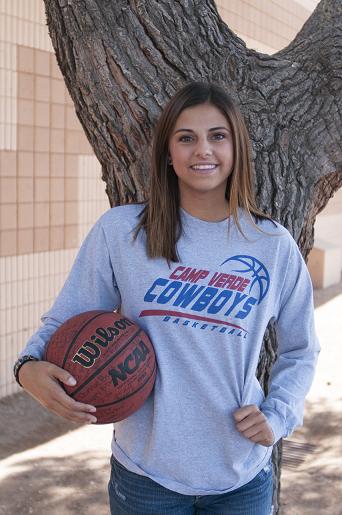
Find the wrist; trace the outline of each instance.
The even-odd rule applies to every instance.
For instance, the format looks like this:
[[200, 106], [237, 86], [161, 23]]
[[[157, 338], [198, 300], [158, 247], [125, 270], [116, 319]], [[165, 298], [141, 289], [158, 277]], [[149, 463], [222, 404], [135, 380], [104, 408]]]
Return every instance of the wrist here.
[[13, 371], [16, 381], [19, 385], [19, 386], [23, 387], [19, 379], [19, 374], [23, 365], [31, 361], [40, 361], [35, 357], [31, 355], [25, 355], [18, 359], [14, 365]]

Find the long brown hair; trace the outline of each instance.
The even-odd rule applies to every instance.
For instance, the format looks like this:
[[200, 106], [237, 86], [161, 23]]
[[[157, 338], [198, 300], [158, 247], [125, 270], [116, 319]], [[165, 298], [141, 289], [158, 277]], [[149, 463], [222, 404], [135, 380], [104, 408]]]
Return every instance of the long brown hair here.
[[180, 215], [178, 178], [171, 165], [168, 161], [169, 149], [169, 141], [177, 119], [184, 109], [204, 103], [209, 103], [219, 109], [226, 118], [231, 128], [233, 141], [234, 162], [233, 169], [227, 181], [226, 194], [230, 211], [239, 230], [245, 238], [238, 219], [238, 207], [244, 208], [248, 214], [252, 224], [260, 231], [252, 217], [253, 214], [257, 223], [259, 219], [268, 219], [274, 223], [270, 217], [259, 210], [256, 204], [253, 183], [253, 175], [250, 138], [243, 117], [235, 103], [225, 90], [216, 84], [200, 82], [191, 82], [178, 91], [169, 101], [163, 111], [155, 128], [153, 143], [150, 181], [148, 201], [140, 214], [140, 220], [135, 230], [134, 237], [135, 240], [141, 228], [145, 228], [147, 238], [147, 253], [150, 258], [163, 257], [167, 259], [169, 266], [171, 261], [178, 263], [177, 242], [181, 234], [182, 228]]

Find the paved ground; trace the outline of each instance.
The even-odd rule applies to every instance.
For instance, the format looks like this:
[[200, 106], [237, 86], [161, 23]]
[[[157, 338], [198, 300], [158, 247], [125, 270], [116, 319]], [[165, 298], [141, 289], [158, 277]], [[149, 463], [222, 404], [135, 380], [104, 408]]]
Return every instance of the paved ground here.
[[[304, 425], [292, 435], [289, 442], [285, 440], [284, 444], [285, 452], [285, 460], [282, 478], [282, 498], [283, 514], [288, 515], [342, 515], [342, 431], [342, 368], [342, 282], [339, 285], [322, 290], [315, 290], [315, 315], [316, 327], [322, 348], [313, 385], [307, 398]], [[290, 442], [299, 442], [296, 446]]]
[[[88, 426], [78, 427], [46, 412], [24, 392], [0, 401], [0, 515], [76, 515], [108, 515], [106, 485], [108, 481], [111, 431], [111, 426]], [[342, 497], [341, 483], [342, 461], [341, 427], [342, 423], [342, 376], [341, 372], [342, 354], [342, 283], [338, 286], [315, 292], [316, 325], [322, 347], [316, 377], [306, 404], [305, 426], [293, 434], [284, 444], [284, 461], [282, 479], [282, 515], [341, 515]]]

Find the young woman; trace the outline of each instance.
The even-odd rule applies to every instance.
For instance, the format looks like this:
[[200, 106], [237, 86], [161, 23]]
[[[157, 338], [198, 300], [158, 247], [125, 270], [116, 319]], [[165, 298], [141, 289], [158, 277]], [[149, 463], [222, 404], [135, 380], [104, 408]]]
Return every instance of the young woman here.
[[[304, 398], [311, 384], [319, 347], [314, 328], [312, 286], [307, 269], [296, 243], [286, 229], [258, 210], [254, 199], [249, 137], [241, 114], [226, 92], [215, 84], [190, 83], [176, 93], [165, 108], [156, 127], [151, 168], [150, 194], [147, 203], [114, 207], [101, 216], [84, 241], [64, 287], [49, 312], [42, 317], [43, 325], [30, 339], [16, 368], [16, 377], [28, 392], [55, 413], [77, 422], [96, 422], [96, 407], [79, 403], [68, 397], [60, 385], [74, 382], [69, 373], [42, 360], [44, 346], [58, 326], [75, 314], [94, 309], [113, 310], [120, 307], [121, 312], [139, 324], [151, 337], [157, 355], [158, 373], [153, 394], [136, 413], [115, 425], [112, 443], [112, 469], [109, 490], [111, 514], [220, 514], [269, 515], [272, 510], [272, 446], [282, 437], [286, 437], [302, 422]], [[255, 376], [263, 336], [270, 319], [276, 320], [279, 347], [266, 398]]]

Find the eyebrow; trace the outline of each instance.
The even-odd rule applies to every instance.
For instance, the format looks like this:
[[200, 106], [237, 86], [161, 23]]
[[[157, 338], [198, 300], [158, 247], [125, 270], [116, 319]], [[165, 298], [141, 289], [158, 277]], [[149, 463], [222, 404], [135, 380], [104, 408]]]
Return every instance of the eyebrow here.
[[[226, 130], [226, 131], [230, 132], [230, 129], [226, 127], [214, 127], [209, 129], [209, 132], [219, 130]], [[184, 128], [181, 128], [174, 132], [174, 134], [178, 133], [179, 132], [194, 132], [193, 130]]]

